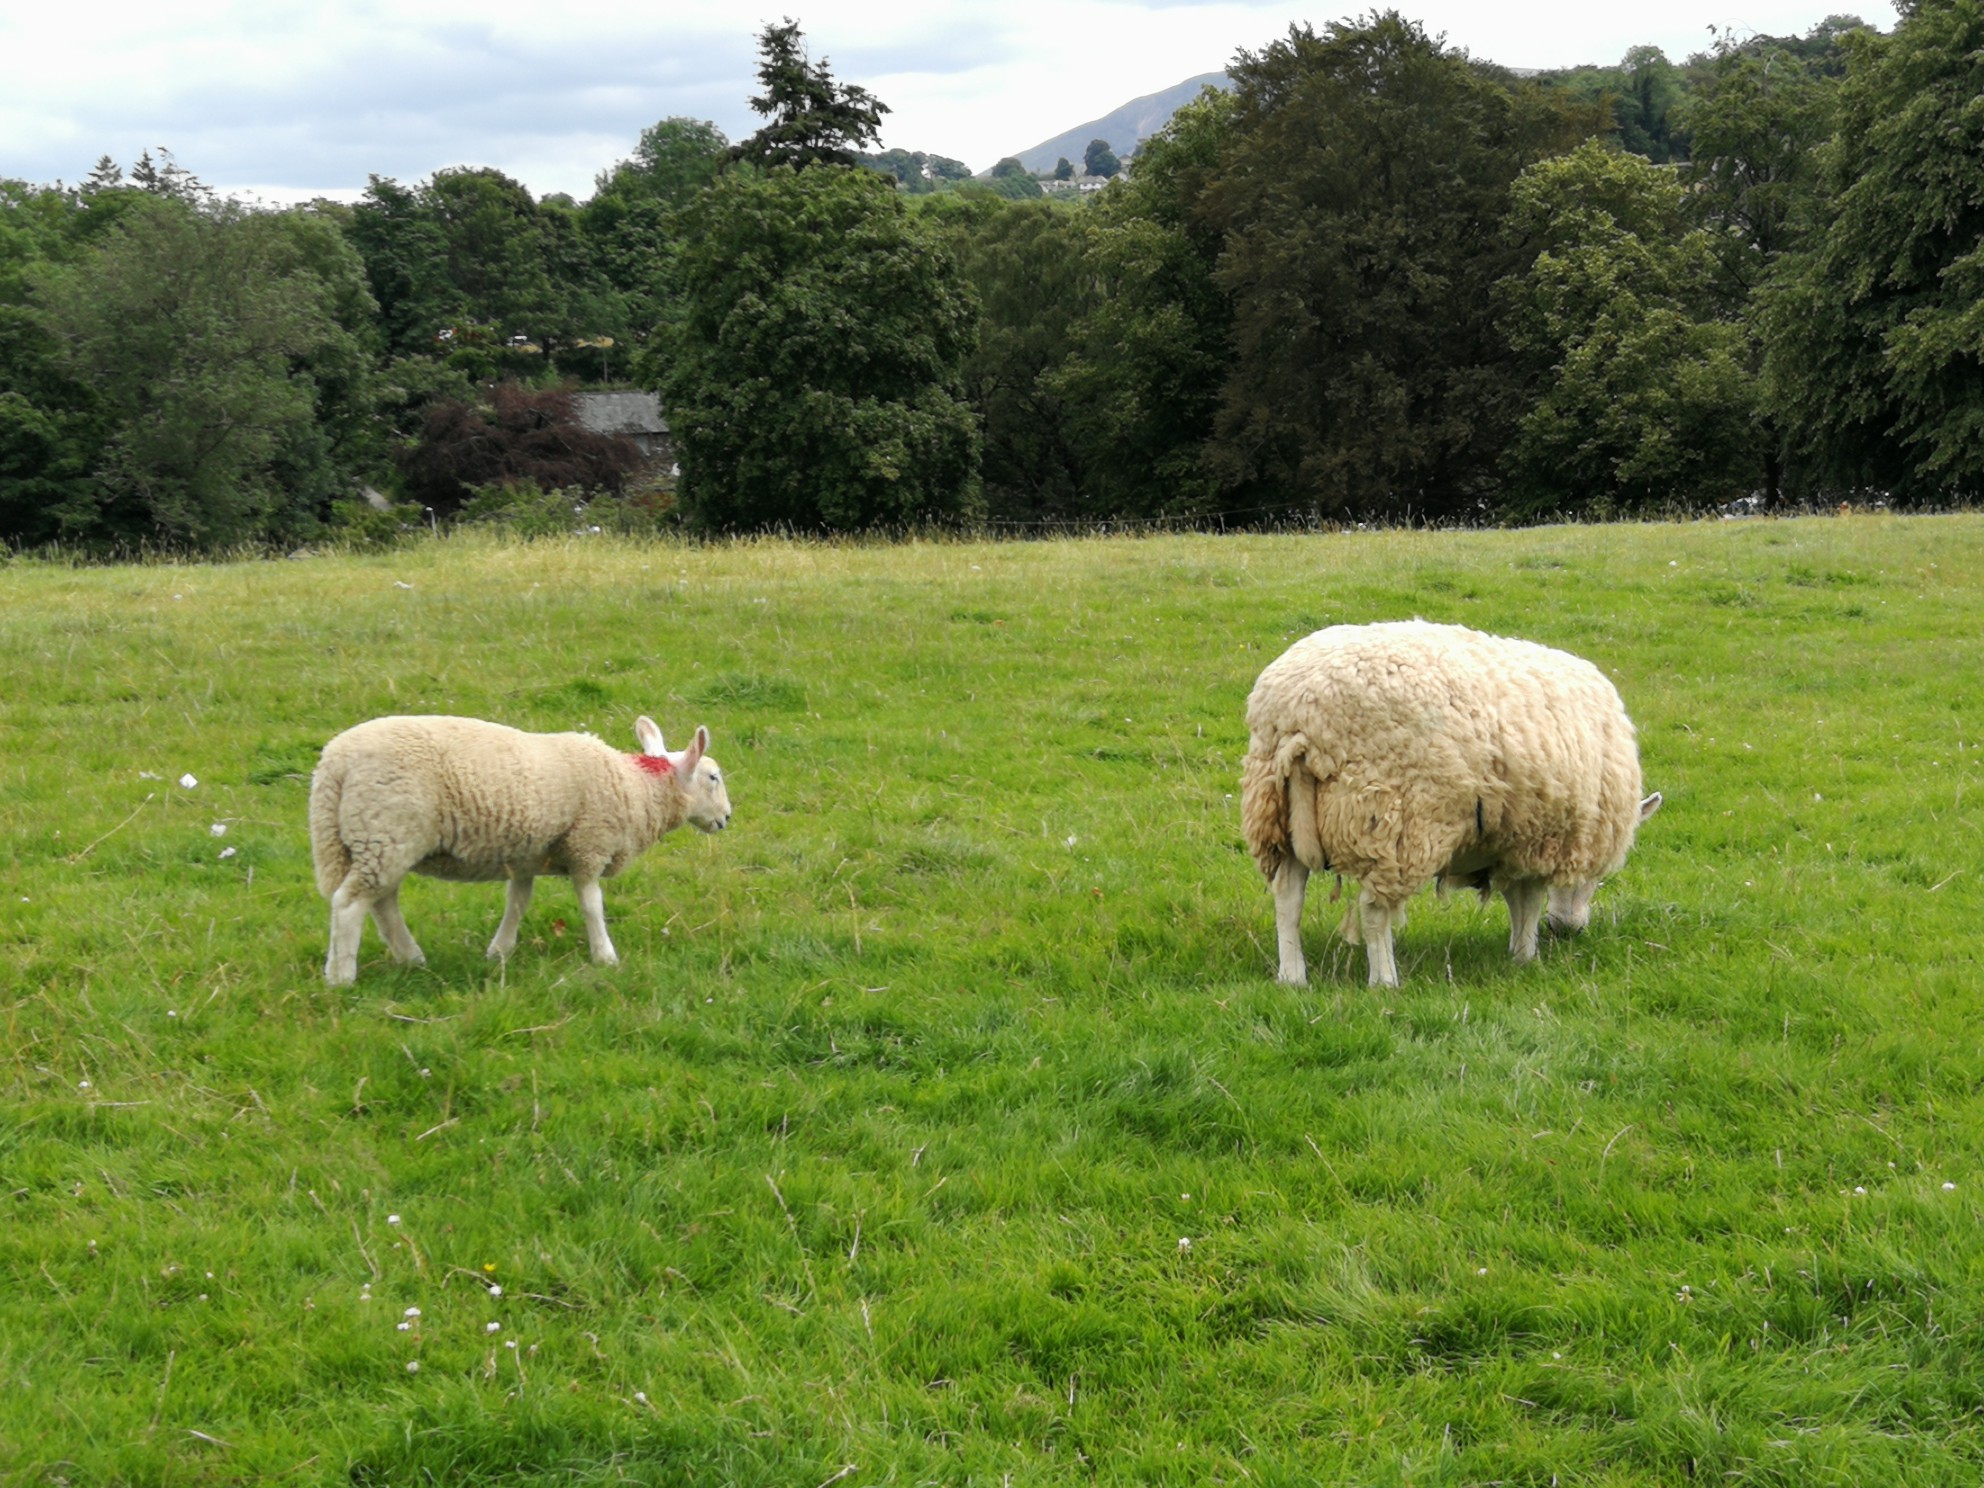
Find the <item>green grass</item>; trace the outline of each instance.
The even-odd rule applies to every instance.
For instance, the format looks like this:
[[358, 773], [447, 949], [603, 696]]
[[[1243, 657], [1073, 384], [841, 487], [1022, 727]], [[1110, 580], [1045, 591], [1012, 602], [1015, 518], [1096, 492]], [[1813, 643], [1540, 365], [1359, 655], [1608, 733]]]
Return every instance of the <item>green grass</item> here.
[[[0, 568], [0, 1482], [31, 1484], [907, 1483], [1967, 1483], [1984, 1474], [1984, 1053], [1980, 1053], [1984, 519], [1863, 517], [1711, 525], [886, 547], [444, 543], [383, 555], [198, 567]], [[1417, 615], [1537, 638], [1593, 657], [1619, 682], [1665, 805], [1583, 935], [1513, 967], [1501, 907], [1420, 899], [1398, 943], [1404, 987], [1378, 994], [1312, 893], [1309, 987], [1274, 985], [1271, 903], [1237, 832], [1243, 699], [1261, 665], [1320, 624]], [[507, 970], [483, 962], [501, 890], [413, 880], [404, 899], [430, 967], [395, 969], [369, 929], [356, 989], [322, 986], [327, 915], [310, 882], [304, 806], [316, 748], [350, 722], [389, 711], [454, 711], [630, 741], [643, 710], [677, 742], [707, 721], [738, 813], [722, 837], [672, 836], [606, 891], [621, 968], [592, 968], [568, 887], [544, 886]]]

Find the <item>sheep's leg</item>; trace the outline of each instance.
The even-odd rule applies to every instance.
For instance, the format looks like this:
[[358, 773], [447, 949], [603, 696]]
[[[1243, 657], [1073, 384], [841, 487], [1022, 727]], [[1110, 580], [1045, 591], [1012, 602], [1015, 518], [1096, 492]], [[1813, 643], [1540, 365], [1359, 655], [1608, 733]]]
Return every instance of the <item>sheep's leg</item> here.
[[1547, 884], [1538, 880], [1516, 880], [1503, 885], [1503, 895], [1508, 905], [1511, 919], [1510, 950], [1515, 961], [1521, 963], [1533, 960], [1537, 953], [1540, 921], [1548, 893]]
[[331, 896], [329, 945], [325, 968], [326, 983], [332, 986], [348, 986], [355, 982], [359, 945], [369, 905], [368, 895], [355, 876], [348, 876]]
[[424, 954], [411, 935], [400, 910], [397, 885], [378, 898], [371, 906], [371, 916], [394, 959], [399, 963], [420, 966], [425, 966]]
[[1301, 985], [1306, 983], [1306, 967], [1300, 935], [1300, 919], [1310, 870], [1291, 854], [1284, 854], [1273, 879], [1279, 965], [1278, 980], [1288, 984]]
[[1399, 983], [1392, 932], [1395, 919], [1403, 919], [1393, 907], [1378, 904], [1367, 897], [1360, 900], [1361, 933], [1366, 946], [1369, 966], [1369, 985], [1395, 988]]
[[607, 931], [603, 907], [603, 893], [599, 881], [595, 878], [573, 881], [585, 920], [593, 961], [605, 965], [618, 965], [618, 957]]
[[505, 912], [486, 954], [489, 959], [506, 960], [516, 947], [521, 922], [532, 899], [534, 880], [530, 874], [513, 872], [507, 883]]

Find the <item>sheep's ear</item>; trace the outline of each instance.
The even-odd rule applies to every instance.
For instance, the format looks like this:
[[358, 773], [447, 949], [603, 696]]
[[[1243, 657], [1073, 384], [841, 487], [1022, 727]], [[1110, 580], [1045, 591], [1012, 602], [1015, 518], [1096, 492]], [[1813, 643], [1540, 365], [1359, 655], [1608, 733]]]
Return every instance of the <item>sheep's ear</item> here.
[[1644, 822], [1659, 810], [1663, 803], [1663, 796], [1657, 791], [1644, 798], [1640, 806], [1639, 821]]
[[691, 773], [707, 751], [709, 742], [709, 735], [706, 727], [699, 724], [691, 746], [683, 752], [680, 767], [685, 774]]
[[661, 756], [666, 754], [662, 732], [652, 719], [646, 716], [640, 716], [635, 723], [635, 733], [645, 755], [652, 756]]

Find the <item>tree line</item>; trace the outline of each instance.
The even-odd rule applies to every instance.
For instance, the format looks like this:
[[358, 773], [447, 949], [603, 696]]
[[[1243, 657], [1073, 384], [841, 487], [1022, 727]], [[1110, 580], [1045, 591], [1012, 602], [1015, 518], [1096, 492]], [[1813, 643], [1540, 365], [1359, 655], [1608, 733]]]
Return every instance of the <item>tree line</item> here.
[[[168, 155], [99, 168], [77, 187], [0, 182], [0, 540], [105, 551], [296, 543], [365, 516], [354, 498], [368, 486], [439, 520], [503, 505], [502, 492], [577, 493], [703, 530], [852, 530], [950, 524], [1018, 528], [1131, 520], [1246, 525], [1347, 521], [1498, 522], [1691, 511], [1753, 493], [1774, 504], [1873, 498], [1908, 507], [1973, 502], [1984, 467], [1984, 123], [1984, 0], [1913, 0], [1889, 35], [1835, 16], [1798, 39], [1725, 35], [1681, 65], [1638, 47], [1617, 66], [1522, 77], [1460, 53], [1395, 11], [1309, 28], [1235, 56], [1230, 91], [1205, 91], [1086, 201], [1037, 200], [939, 156], [874, 151], [886, 105], [812, 58], [792, 21], [760, 34], [761, 129], [741, 143], [694, 119], [661, 120], [576, 203], [477, 167], [442, 170], [413, 186], [375, 176], [358, 202], [270, 211], [219, 199]], [[680, 470], [643, 473], [624, 445], [584, 430], [570, 390], [606, 385], [659, 391]]]

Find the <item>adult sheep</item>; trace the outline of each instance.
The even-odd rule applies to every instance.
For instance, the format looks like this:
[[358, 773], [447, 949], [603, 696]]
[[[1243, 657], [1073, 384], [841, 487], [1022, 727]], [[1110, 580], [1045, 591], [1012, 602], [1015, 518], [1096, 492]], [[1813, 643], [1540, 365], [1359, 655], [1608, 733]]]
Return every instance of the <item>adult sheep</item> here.
[[1512, 954], [1519, 963], [1534, 958], [1546, 896], [1552, 928], [1570, 933], [1585, 928], [1598, 881], [1623, 865], [1639, 825], [1662, 804], [1658, 792], [1644, 798], [1634, 728], [1613, 685], [1589, 662], [1549, 647], [1452, 626], [1415, 621], [1328, 627], [1297, 642], [1262, 672], [1246, 705], [1250, 744], [1243, 771], [1243, 828], [1250, 848], [1274, 890], [1280, 981], [1306, 981], [1299, 919], [1309, 873], [1333, 870], [1361, 886], [1340, 931], [1367, 946], [1370, 984], [1397, 986], [1392, 934], [1407, 900], [1430, 882], [1500, 891], [1510, 907]]
[[600, 880], [618, 873], [667, 832], [687, 821], [707, 833], [725, 828], [732, 812], [720, 769], [707, 755], [708, 731], [700, 726], [689, 749], [670, 754], [658, 727], [645, 716], [634, 725], [641, 753], [627, 754], [586, 733], [536, 734], [477, 719], [440, 716], [393, 716], [360, 723], [326, 744], [311, 783], [310, 824], [317, 888], [331, 903], [326, 982], [345, 986], [356, 980], [358, 947], [368, 911], [396, 961], [425, 964], [398, 908], [398, 886], [409, 872], [458, 881], [508, 881], [506, 910], [487, 955], [508, 958], [538, 875], [569, 876], [583, 911], [593, 960], [611, 965], [619, 960], [605, 926]]

